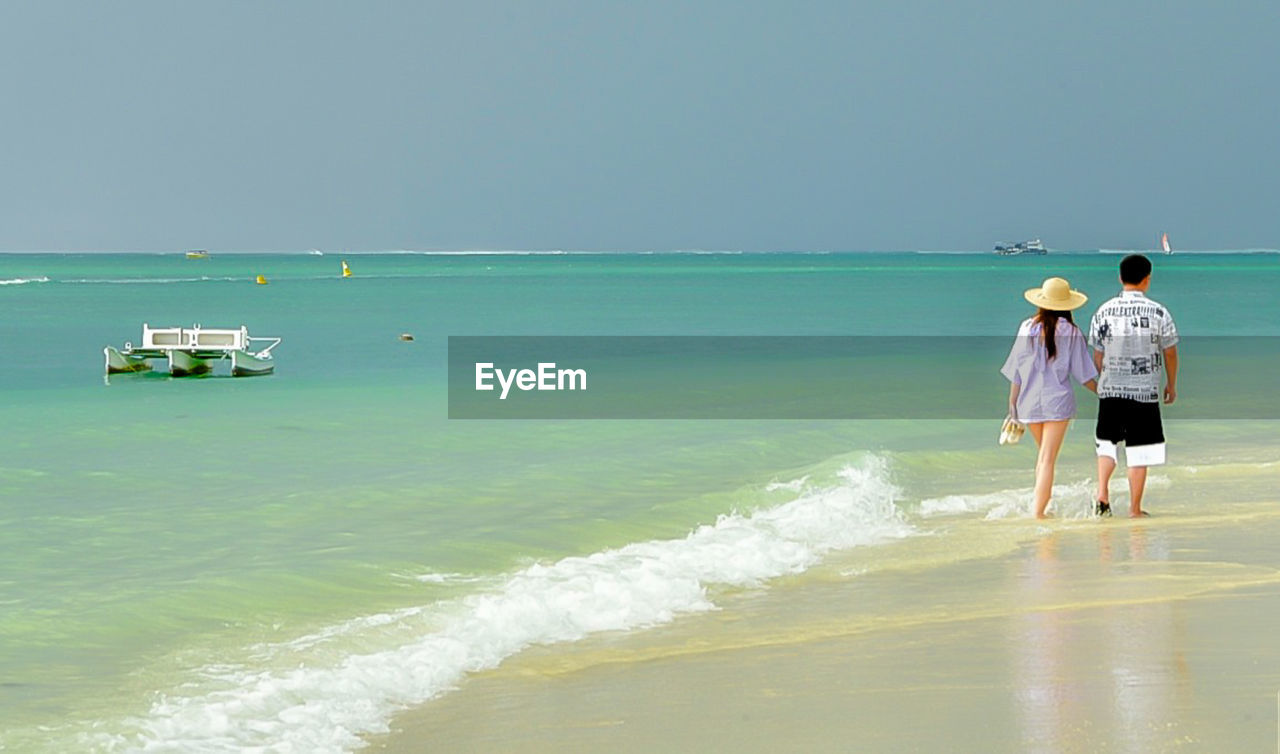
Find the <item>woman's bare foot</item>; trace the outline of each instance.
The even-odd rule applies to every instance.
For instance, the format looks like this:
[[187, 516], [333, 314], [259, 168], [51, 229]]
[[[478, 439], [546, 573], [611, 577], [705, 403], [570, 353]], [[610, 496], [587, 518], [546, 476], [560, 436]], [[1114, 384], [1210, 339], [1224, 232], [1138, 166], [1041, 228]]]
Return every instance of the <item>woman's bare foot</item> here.
[[1139, 518], [1150, 517], [1151, 514], [1144, 510], [1140, 510], [1136, 512], [1130, 511], [1130, 518]]

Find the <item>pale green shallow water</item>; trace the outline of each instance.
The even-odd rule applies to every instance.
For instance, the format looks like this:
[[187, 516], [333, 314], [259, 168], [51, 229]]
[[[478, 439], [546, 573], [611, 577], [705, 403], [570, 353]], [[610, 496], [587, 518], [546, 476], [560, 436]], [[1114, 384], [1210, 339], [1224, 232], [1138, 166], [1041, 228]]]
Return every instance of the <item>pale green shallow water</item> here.
[[[127, 736], [160, 695], [172, 694], [221, 663], [235, 663], [244, 678], [294, 659], [258, 658], [253, 647], [311, 634], [350, 620], [484, 591], [499, 577], [530, 565], [646, 541], [675, 539], [725, 513], [786, 502], [765, 484], [832, 473], [841, 459], [869, 451], [887, 458], [904, 507], [925, 497], [1023, 487], [1029, 460], [994, 448], [992, 422], [661, 422], [639, 421], [451, 422], [445, 417], [445, 335], [849, 334], [1010, 335], [1029, 310], [1019, 293], [1051, 274], [1065, 275], [1099, 302], [1113, 294], [1117, 256], [1090, 254], [1002, 260], [986, 255], [636, 255], [486, 256], [362, 255], [348, 257], [356, 277], [340, 280], [336, 255], [220, 255], [198, 262], [175, 255], [0, 255], [0, 281], [0, 301], [0, 729], [0, 744], [20, 751], [70, 740], [105, 749], [230, 750], [187, 742], [171, 728], [136, 739], [71, 739], [89, 726]], [[1170, 307], [1185, 335], [1280, 335], [1280, 255], [1241, 254], [1158, 257], [1154, 296]], [[283, 336], [273, 377], [247, 380], [127, 376], [103, 385], [101, 347], [138, 339], [142, 324], [248, 326], [253, 334]], [[1280, 458], [1269, 424], [1204, 421], [1186, 430], [1181, 462]], [[422, 626], [330, 643], [306, 663], [337, 666], [349, 655], [397, 646], [440, 623], [430, 615]], [[1091, 461], [1087, 427], [1076, 427], [1063, 464], [1079, 479]], [[1004, 387], [993, 363], [991, 401], [998, 412]]]

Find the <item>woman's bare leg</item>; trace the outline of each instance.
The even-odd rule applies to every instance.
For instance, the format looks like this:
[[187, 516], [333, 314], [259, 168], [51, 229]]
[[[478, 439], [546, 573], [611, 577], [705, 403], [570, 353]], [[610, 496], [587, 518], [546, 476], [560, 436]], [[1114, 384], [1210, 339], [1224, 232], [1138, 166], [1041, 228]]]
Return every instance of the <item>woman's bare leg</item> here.
[[[1037, 481], [1039, 477], [1039, 449], [1042, 445], [1042, 441], [1044, 428], [1044, 423], [1029, 423], [1025, 425], [1032, 436], [1037, 446], [1037, 463], [1035, 472]], [[1033, 490], [1033, 511], [1034, 509], [1034, 502], [1037, 496]]]
[[1047, 518], [1046, 510], [1050, 500], [1057, 457], [1064, 439], [1069, 422], [1065, 420], [1046, 422], [1039, 425], [1031, 425], [1039, 449], [1037, 458], [1034, 497], [1034, 511], [1037, 518]]

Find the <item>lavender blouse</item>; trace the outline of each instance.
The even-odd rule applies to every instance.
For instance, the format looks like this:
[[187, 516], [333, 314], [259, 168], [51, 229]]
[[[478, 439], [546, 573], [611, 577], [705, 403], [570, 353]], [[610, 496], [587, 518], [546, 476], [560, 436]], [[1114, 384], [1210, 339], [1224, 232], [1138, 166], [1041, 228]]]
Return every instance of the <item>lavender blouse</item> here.
[[1076, 404], [1071, 378], [1082, 384], [1098, 377], [1098, 372], [1089, 352], [1085, 338], [1078, 328], [1065, 320], [1059, 320], [1055, 332], [1056, 357], [1050, 361], [1041, 334], [1043, 326], [1032, 317], [1021, 323], [1013, 346], [1001, 372], [1010, 381], [1021, 386], [1016, 402], [1017, 418], [1022, 423], [1067, 420], [1076, 415]]

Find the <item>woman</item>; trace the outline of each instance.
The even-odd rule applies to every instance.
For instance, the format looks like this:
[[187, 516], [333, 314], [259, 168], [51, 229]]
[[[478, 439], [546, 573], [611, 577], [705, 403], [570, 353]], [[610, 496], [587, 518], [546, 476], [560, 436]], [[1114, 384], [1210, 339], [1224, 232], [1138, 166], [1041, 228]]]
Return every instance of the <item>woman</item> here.
[[1039, 308], [1035, 315], [1021, 323], [1016, 340], [1001, 372], [1011, 383], [1009, 398], [1010, 418], [1028, 427], [1038, 446], [1034, 498], [1034, 511], [1037, 518], [1045, 518], [1053, 483], [1055, 464], [1070, 420], [1076, 415], [1076, 404], [1071, 382], [1072, 377], [1090, 390], [1096, 392], [1097, 369], [1090, 355], [1083, 335], [1073, 322], [1071, 312], [1084, 304], [1088, 299], [1083, 293], [1073, 290], [1064, 278], [1053, 277], [1045, 280], [1041, 287], [1027, 290], [1023, 297]]

